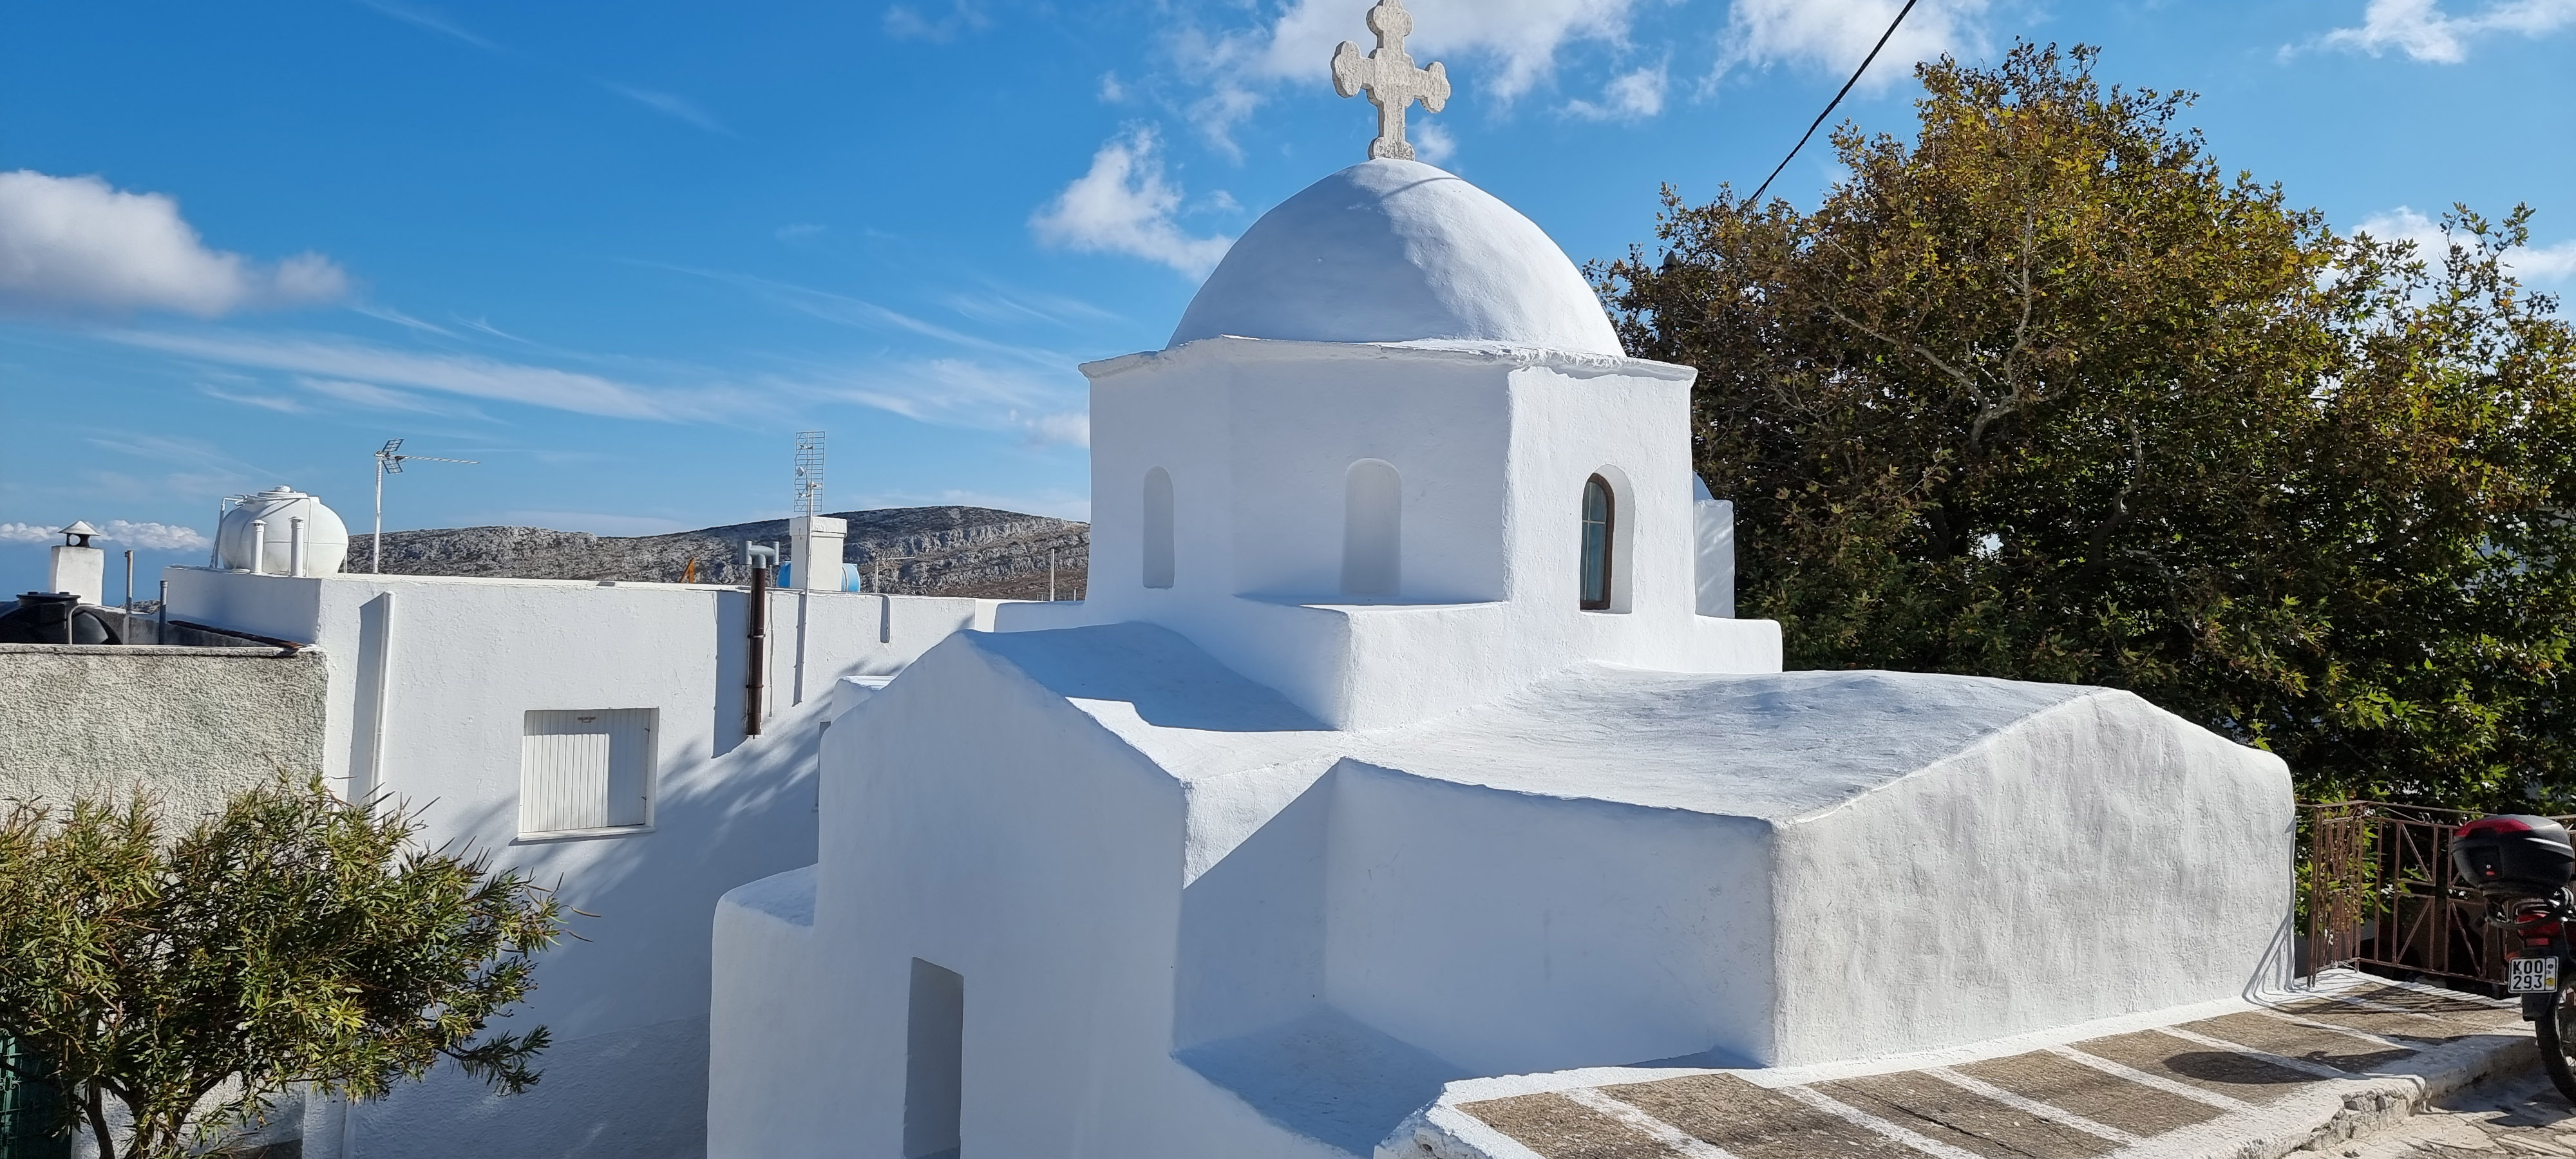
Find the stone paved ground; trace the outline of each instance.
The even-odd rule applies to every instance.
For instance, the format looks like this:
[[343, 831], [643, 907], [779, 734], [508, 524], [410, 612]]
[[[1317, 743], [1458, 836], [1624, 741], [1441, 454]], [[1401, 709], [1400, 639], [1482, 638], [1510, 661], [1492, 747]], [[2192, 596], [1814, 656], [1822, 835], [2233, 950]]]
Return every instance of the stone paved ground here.
[[[1413, 1149], [1425, 1157], [1470, 1154], [1515, 1159], [2137, 1159], [2215, 1155], [2436, 1159], [2455, 1154], [2576, 1155], [2576, 1114], [2563, 1102], [2516, 1087], [2509, 1107], [2476, 1098], [2406, 1128], [2427, 1130], [2416, 1150], [2385, 1150], [2375, 1129], [2400, 1119], [2437, 1073], [2449, 1075], [2430, 1089], [2448, 1090], [2495, 1070], [2508, 1047], [2521, 1046], [2516, 1065], [2529, 1067], [2528, 1036], [2512, 1006], [2427, 989], [2372, 983], [2330, 994], [1978, 1061], [1902, 1072], [1763, 1085], [1734, 1073], [1702, 1073], [1455, 1101], [1485, 1145], [1419, 1135]], [[2360, 1135], [2368, 1141], [2295, 1151], [2320, 1133], [2338, 1140]]]
[[2512, 1081], [2484, 1086], [2441, 1101], [2391, 1130], [2337, 1146], [2295, 1152], [2286, 1159], [2506, 1159], [2513, 1156], [2576, 1156], [2576, 1110], [2543, 1077], [2522, 1074]]

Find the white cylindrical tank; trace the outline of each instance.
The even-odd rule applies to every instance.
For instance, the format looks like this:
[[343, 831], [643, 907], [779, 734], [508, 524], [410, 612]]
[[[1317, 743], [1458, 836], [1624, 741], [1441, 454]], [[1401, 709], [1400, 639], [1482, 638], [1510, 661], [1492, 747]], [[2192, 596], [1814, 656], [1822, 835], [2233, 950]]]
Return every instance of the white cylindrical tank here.
[[[253, 570], [272, 575], [294, 575], [300, 558], [303, 575], [325, 575], [340, 572], [348, 547], [348, 532], [340, 517], [314, 497], [282, 485], [244, 498], [222, 519], [216, 538], [221, 567], [236, 571]], [[294, 540], [300, 531], [304, 541], [300, 553]], [[254, 550], [259, 566], [253, 568]]]

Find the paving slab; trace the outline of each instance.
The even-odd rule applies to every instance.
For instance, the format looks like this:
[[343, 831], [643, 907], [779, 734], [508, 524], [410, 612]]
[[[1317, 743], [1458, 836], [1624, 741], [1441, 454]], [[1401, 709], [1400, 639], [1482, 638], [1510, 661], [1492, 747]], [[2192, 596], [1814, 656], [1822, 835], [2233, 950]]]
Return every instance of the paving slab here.
[[1711, 1074], [1646, 1083], [1601, 1087], [1602, 1094], [1672, 1126], [1696, 1140], [1742, 1159], [1792, 1159], [1825, 1154], [1850, 1156], [1854, 1159], [1920, 1159], [1920, 1155], [1830, 1112], [1779, 1091], [1760, 1087], [1731, 1075]]
[[2320, 1082], [2318, 1076], [2276, 1064], [2251, 1054], [2219, 1050], [2153, 1030], [2076, 1042], [2073, 1049], [2154, 1076], [2255, 1105], [2266, 1105], [2287, 1096], [2293, 1088]]
[[1990, 1159], [2093, 1159], [2119, 1148], [2118, 1141], [1971, 1090], [1930, 1072], [1902, 1072], [1818, 1083], [1812, 1089], [1832, 1099], [1935, 1141]]
[[2243, 1012], [2181, 1024], [2181, 1029], [2247, 1046], [2273, 1055], [2299, 1059], [2350, 1073], [2368, 1073], [2417, 1054], [2417, 1050], [2310, 1026], [2264, 1012]]
[[[1376, 1148], [1376, 1159], [2278, 1159], [2446, 1159], [2453, 1155], [2576, 1155], [2576, 1109], [2530, 1105], [2469, 1113], [2441, 1111], [2441, 1102], [2494, 1077], [2537, 1074], [2537, 1056], [2516, 1004], [2339, 972], [2309, 990], [2150, 1014], [1917, 1056], [1773, 1069], [1621, 1067], [1458, 1081]], [[2427, 1133], [2413, 1151], [2363, 1151], [2409, 1123]]]
[[2161, 1089], [2145, 1087], [2050, 1051], [2035, 1051], [2004, 1058], [1960, 1065], [1956, 1071], [2013, 1093], [2138, 1136], [2151, 1137], [2214, 1120], [2225, 1112], [2209, 1103], [2186, 1098]]
[[1464, 1109], [1545, 1159], [1664, 1159], [1674, 1153], [1659, 1141], [1616, 1118], [1557, 1093], [1541, 1093], [1468, 1104]]

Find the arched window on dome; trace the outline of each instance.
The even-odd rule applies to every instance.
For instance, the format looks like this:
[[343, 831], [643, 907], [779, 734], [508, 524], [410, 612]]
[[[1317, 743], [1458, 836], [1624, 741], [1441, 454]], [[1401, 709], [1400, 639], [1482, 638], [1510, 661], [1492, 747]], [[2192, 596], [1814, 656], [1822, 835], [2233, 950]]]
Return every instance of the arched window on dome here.
[[1147, 471], [1143, 485], [1143, 506], [1142, 567], [1143, 585], [1148, 588], [1170, 588], [1174, 585], [1175, 565], [1174, 528], [1174, 492], [1171, 477], [1164, 468], [1156, 467]]
[[1579, 606], [1585, 610], [1611, 610], [1613, 602], [1613, 573], [1617, 515], [1615, 492], [1603, 476], [1594, 473], [1584, 484], [1581, 505], [1581, 548]]
[[1346, 513], [1342, 592], [1357, 595], [1393, 595], [1400, 589], [1401, 503], [1401, 478], [1394, 466], [1381, 460], [1366, 459], [1353, 463], [1346, 474]]

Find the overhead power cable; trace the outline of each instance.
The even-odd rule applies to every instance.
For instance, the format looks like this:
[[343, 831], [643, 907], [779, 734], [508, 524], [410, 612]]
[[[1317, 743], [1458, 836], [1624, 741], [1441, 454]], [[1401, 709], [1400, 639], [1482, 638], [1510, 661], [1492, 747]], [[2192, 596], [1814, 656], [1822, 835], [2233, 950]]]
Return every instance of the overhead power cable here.
[[1744, 204], [1759, 207], [1761, 196], [1798, 153], [1854, 86], [1889, 41], [1918, 0], [1907, 0], [1887, 29], [1853, 75], [1819, 115], [1789, 153]]

